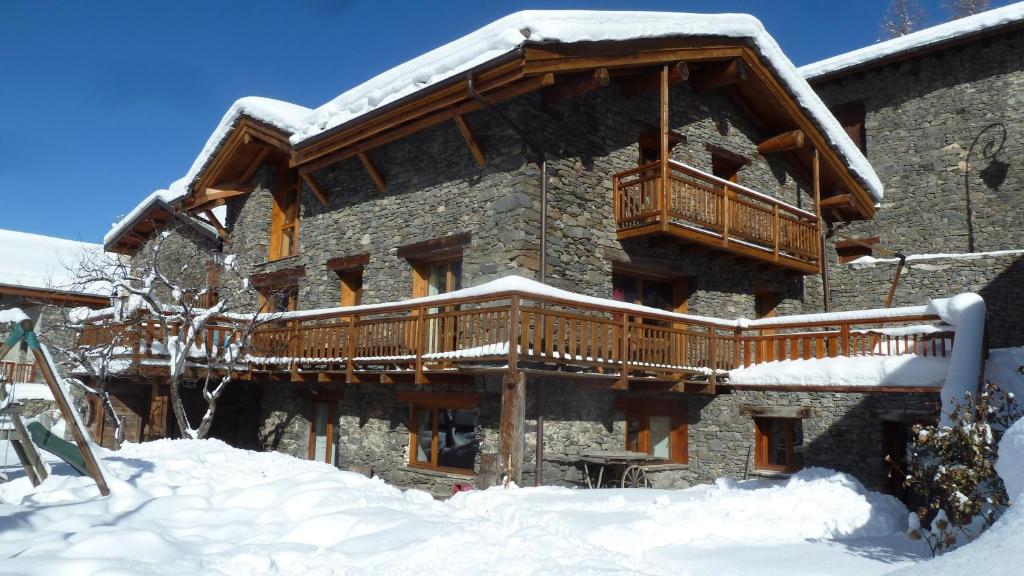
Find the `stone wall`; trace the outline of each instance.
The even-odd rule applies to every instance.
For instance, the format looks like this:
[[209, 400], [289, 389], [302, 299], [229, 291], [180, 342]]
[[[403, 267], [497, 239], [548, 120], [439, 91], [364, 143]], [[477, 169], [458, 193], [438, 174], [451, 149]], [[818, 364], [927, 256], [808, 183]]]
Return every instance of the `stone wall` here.
[[[874, 220], [839, 227], [838, 233], [853, 237], [879, 236], [883, 246], [908, 254], [969, 252], [967, 203], [970, 198], [976, 252], [1024, 248], [1024, 120], [1024, 33], [1018, 30], [826, 82], [815, 88], [829, 106], [862, 100], [866, 111], [866, 154], [885, 186], [885, 196]], [[912, 265], [897, 294], [896, 304], [923, 304], [930, 298], [970, 290], [983, 294], [990, 308], [989, 334], [993, 345], [1021, 345], [1024, 341], [1020, 329], [1020, 274], [1016, 256], [964, 261], [942, 260]], [[857, 271], [837, 264], [831, 249], [832, 303], [840, 310], [882, 306], [891, 282], [893, 264]]]
[[[274, 169], [267, 165], [256, 174], [254, 193], [229, 201], [227, 224], [232, 231], [224, 250], [241, 256], [249, 272], [262, 273], [301, 267], [305, 274], [297, 280], [300, 309], [338, 305], [339, 278], [325, 267], [329, 259], [367, 253], [371, 256], [363, 274], [363, 303], [399, 300], [411, 296], [411, 264], [396, 254], [400, 246], [467, 232], [472, 236], [463, 253], [463, 285], [472, 286], [511, 273], [534, 277], [539, 266], [540, 170], [527, 144], [500, 119], [485, 111], [466, 116], [486, 151], [487, 165], [477, 166], [453, 123], [436, 126], [374, 150], [369, 155], [387, 178], [387, 191], [378, 192], [359, 160], [351, 157], [314, 174], [327, 193], [329, 205], [324, 207], [304, 184], [302, 189], [298, 255], [267, 263]], [[657, 125], [657, 93], [628, 98], [621, 95], [617, 86], [609, 86], [560, 105], [546, 105], [539, 95], [527, 95], [498, 107], [544, 151], [548, 169], [549, 217], [547, 279], [553, 285], [595, 296], [610, 297], [612, 263], [630, 263], [654, 272], [691, 276], [691, 311], [728, 317], [754, 315], [753, 289], [776, 290], [784, 295], [781, 313], [819, 311], [822, 297], [813, 297], [818, 280], [802, 278], [721, 257], [718, 253], [690, 250], [676, 241], [642, 239], [622, 242], [615, 239], [611, 175], [638, 165], [640, 132]], [[710, 143], [751, 159], [739, 174], [739, 182], [806, 207], [809, 194], [779, 159], [757, 156], [755, 143], [763, 138], [724, 93], [714, 91], [698, 96], [682, 86], [673, 88], [671, 124], [682, 140], [673, 150], [673, 157], [703, 170], [711, 171]]]
[[[968, 259], [941, 258], [911, 262], [903, 270], [894, 301], [895, 306], [920, 305], [932, 298], [939, 298], [969, 291], [978, 293], [984, 298], [988, 310], [987, 327], [990, 347], [1021, 346], [1024, 342], [1024, 332], [1020, 328], [1024, 322], [1024, 260], [1017, 254], [1000, 256], [987, 256]], [[837, 309], [850, 309], [882, 307], [896, 269], [896, 262], [884, 261], [866, 265], [853, 264], [834, 267], [831, 282], [831, 294]]]
[[[685, 406], [688, 420], [688, 463], [655, 466], [648, 477], [656, 488], [682, 488], [724, 477], [742, 479], [759, 475], [753, 464], [754, 420], [740, 411], [744, 407], [810, 410], [810, 416], [802, 420], [802, 445], [796, 448], [803, 456], [804, 466], [822, 466], [853, 474], [872, 489], [885, 489], [887, 469], [883, 462], [883, 420], [894, 419], [909, 422], [936, 414], [938, 394], [910, 393], [786, 392], [758, 390], [731, 390], [714, 396], [628, 392], [628, 398], [652, 399]], [[624, 414], [616, 408], [615, 401], [623, 392], [578, 387], [561, 378], [528, 378], [523, 485], [534, 485], [536, 474], [537, 403], [539, 386], [543, 386], [544, 442], [543, 485], [583, 486], [587, 484], [577, 457], [586, 451], [622, 451], [625, 440]], [[408, 467], [410, 406], [397, 400], [396, 391], [416, 388], [362, 384], [344, 387], [344, 397], [336, 404], [336, 463], [340, 468], [370, 473], [398, 486], [421, 488], [441, 497], [450, 495], [454, 483], [474, 483], [474, 477]], [[306, 458], [309, 431], [308, 398], [286, 383], [266, 383], [263, 391], [265, 424], [262, 433], [263, 447]], [[490, 376], [463, 386], [431, 386], [430, 391], [474, 392], [481, 396], [477, 410], [480, 447], [476, 469], [481, 470], [481, 458], [497, 455], [500, 412], [500, 376]]]
[[[759, 475], [753, 463], [755, 433], [753, 419], [740, 413], [740, 407], [811, 409], [811, 416], [802, 420], [804, 467], [821, 466], [853, 474], [871, 489], [885, 489], [887, 468], [883, 465], [882, 418], [901, 418], [911, 421], [924, 415], [937, 414], [938, 394], [914, 394], [827, 392], [793, 392], [750, 390], [734, 390], [712, 396], [630, 393], [629, 398], [652, 398], [666, 403], [684, 403], [688, 412], [689, 461], [686, 465], [670, 464], [657, 467], [648, 477], [656, 488], [682, 488], [724, 477], [742, 479]], [[617, 392], [581, 389], [563, 381], [545, 380], [544, 484], [581, 485], [585, 483], [580, 465], [568, 463], [582, 452], [624, 449], [625, 433], [623, 415], [613, 405]], [[532, 485], [534, 481], [536, 419], [535, 384], [528, 390], [527, 464], [524, 484]]]

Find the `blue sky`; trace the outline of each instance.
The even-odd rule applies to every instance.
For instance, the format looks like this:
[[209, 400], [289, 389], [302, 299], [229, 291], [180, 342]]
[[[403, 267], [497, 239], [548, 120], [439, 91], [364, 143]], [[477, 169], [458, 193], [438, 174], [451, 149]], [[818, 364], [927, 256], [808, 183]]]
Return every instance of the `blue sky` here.
[[[228, 2], [210, 0], [73, 2], [54, 0], [7, 0], [0, 8], [0, 109], [5, 112], [0, 128], [0, 227], [97, 242], [115, 220], [148, 194], [183, 175], [227, 108], [238, 97], [253, 95], [272, 97], [314, 107], [372, 76], [513, 11], [529, 8], [628, 9], [704, 12], [747, 12], [759, 17], [797, 66], [875, 42], [886, 0], [834, 1], [687, 0], [476, 2], [466, 0], [409, 2], [318, 0]], [[938, 0], [924, 0], [932, 24], [946, 19]]]

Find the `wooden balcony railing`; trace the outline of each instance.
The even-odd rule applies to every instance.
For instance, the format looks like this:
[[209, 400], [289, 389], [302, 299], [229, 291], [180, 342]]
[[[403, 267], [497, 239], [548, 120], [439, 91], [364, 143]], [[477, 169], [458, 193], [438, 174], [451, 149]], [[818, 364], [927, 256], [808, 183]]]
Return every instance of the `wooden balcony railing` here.
[[666, 183], [660, 161], [655, 161], [613, 176], [616, 227], [620, 239], [643, 235], [667, 233], [698, 243], [739, 253], [744, 256], [809, 273], [818, 273], [820, 252], [819, 225], [816, 215], [740, 185], [721, 179], [676, 161], [669, 161]]
[[36, 377], [35, 364], [29, 363], [20, 363], [9, 361], [2, 361], [0, 364], [0, 382], [9, 383], [31, 383], [36, 381]]
[[[913, 323], [938, 322], [939, 317], [910, 308], [905, 314], [857, 315], [847, 318], [806, 316], [740, 323], [550, 296], [512, 290], [478, 297], [454, 297], [424, 303], [408, 302], [292, 314], [261, 327], [254, 334], [246, 364], [249, 370], [264, 372], [337, 373], [352, 381], [358, 372], [411, 372], [418, 381], [428, 381], [428, 374], [463, 368], [561, 369], [568, 366], [574, 373], [603, 378], [617, 375], [620, 388], [632, 381], [664, 381], [700, 385], [703, 391], [713, 391], [722, 371], [774, 360], [911, 354], [943, 357], [950, 352], [953, 333], [945, 331], [890, 330]], [[131, 344], [127, 353], [137, 360], [163, 357], [160, 328], [153, 322], [131, 330], [107, 324], [83, 328], [79, 342], [91, 346], [116, 336]], [[196, 347], [218, 346], [236, 329], [226, 318], [206, 329]]]

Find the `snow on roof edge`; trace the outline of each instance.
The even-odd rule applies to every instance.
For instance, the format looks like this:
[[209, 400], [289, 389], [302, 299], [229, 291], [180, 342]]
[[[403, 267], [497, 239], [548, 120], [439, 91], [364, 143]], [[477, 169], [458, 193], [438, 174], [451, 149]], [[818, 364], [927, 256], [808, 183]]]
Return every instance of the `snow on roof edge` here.
[[295, 132], [290, 139], [294, 147], [398, 100], [529, 44], [549, 42], [617, 41], [663, 37], [726, 37], [749, 40], [786, 87], [796, 102], [823, 133], [876, 203], [881, 201], [884, 186], [866, 159], [758, 19], [748, 14], [707, 14], [629, 11], [559, 11], [527, 10], [510, 14], [468, 34], [388, 70], [354, 87], [314, 110], [311, 123], [303, 130]]
[[805, 79], [812, 80], [851, 68], [864, 66], [909, 51], [930, 46], [937, 46], [954, 39], [1016, 23], [1024, 20], [1024, 1], [941, 24], [889, 40], [844, 53], [800, 67], [799, 72]]

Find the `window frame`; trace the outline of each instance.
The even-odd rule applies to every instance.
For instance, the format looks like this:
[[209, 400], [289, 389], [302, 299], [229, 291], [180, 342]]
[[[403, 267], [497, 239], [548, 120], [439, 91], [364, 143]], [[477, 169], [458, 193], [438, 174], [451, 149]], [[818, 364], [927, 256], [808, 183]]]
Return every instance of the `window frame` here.
[[[412, 261], [413, 276], [412, 293], [412, 298], [425, 297], [429, 292], [429, 281], [431, 268], [445, 266], [445, 289], [440, 294], [451, 292], [461, 287], [463, 254], [460, 250], [457, 254], [445, 254], [432, 257], [418, 258]], [[454, 274], [453, 267], [454, 263], [458, 263], [458, 274]]]
[[[788, 474], [796, 472], [803, 467], [796, 463], [795, 426], [798, 422], [802, 425], [802, 418], [776, 417], [754, 417], [755, 436], [754, 465], [756, 470], [784, 473]], [[776, 421], [785, 423], [785, 444], [786, 462], [782, 464], [774, 464], [769, 462], [769, 456], [771, 452], [772, 435], [766, 432], [769, 424]]]
[[[476, 476], [476, 470], [443, 466], [438, 465], [439, 454], [438, 413], [443, 410], [466, 411], [477, 411], [477, 430], [479, 427], [479, 395], [468, 393], [403, 392], [396, 395], [399, 402], [409, 404], [409, 439], [407, 467], [466, 476]], [[423, 462], [416, 460], [416, 451], [419, 441], [419, 414], [422, 410], [432, 412], [431, 449], [430, 462]]]
[[310, 398], [308, 407], [309, 435], [307, 454], [307, 460], [314, 460], [315, 456], [316, 424], [316, 408], [318, 404], [325, 404], [327, 407], [327, 422], [325, 435], [327, 439], [327, 444], [324, 462], [330, 464], [335, 464], [335, 457], [337, 448], [337, 444], [335, 440], [335, 423], [337, 408], [337, 399]]
[[629, 451], [630, 441], [630, 421], [639, 421], [641, 425], [637, 435], [637, 451], [652, 455], [650, 441], [650, 417], [670, 417], [669, 448], [669, 456], [665, 460], [665, 464], [689, 464], [689, 436], [688, 432], [689, 420], [688, 403], [646, 399], [617, 398], [615, 403], [617, 409], [623, 413], [624, 421], [624, 449]]
[[[643, 305], [642, 299], [644, 287], [644, 282], [656, 282], [670, 285], [672, 292], [672, 300], [668, 312], [687, 313], [689, 309], [688, 304], [690, 294], [689, 287], [689, 278], [685, 276], [674, 276], [618, 264], [614, 264], [612, 268], [612, 276], [626, 276], [637, 280], [637, 299], [630, 303]], [[614, 290], [610, 298], [614, 299]]]
[[359, 267], [342, 272], [338, 272], [339, 282], [339, 302], [340, 306], [355, 306], [360, 304], [363, 290], [363, 268]]
[[[268, 261], [274, 261], [298, 255], [300, 214], [301, 202], [301, 188], [297, 179], [290, 174], [286, 177], [279, 179], [272, 192], [272, 209], [270, 239], [268, 250]], [[282, 252], [283, 248], [283, 240], [286, 230], [292, 236], [286, 254]]]

